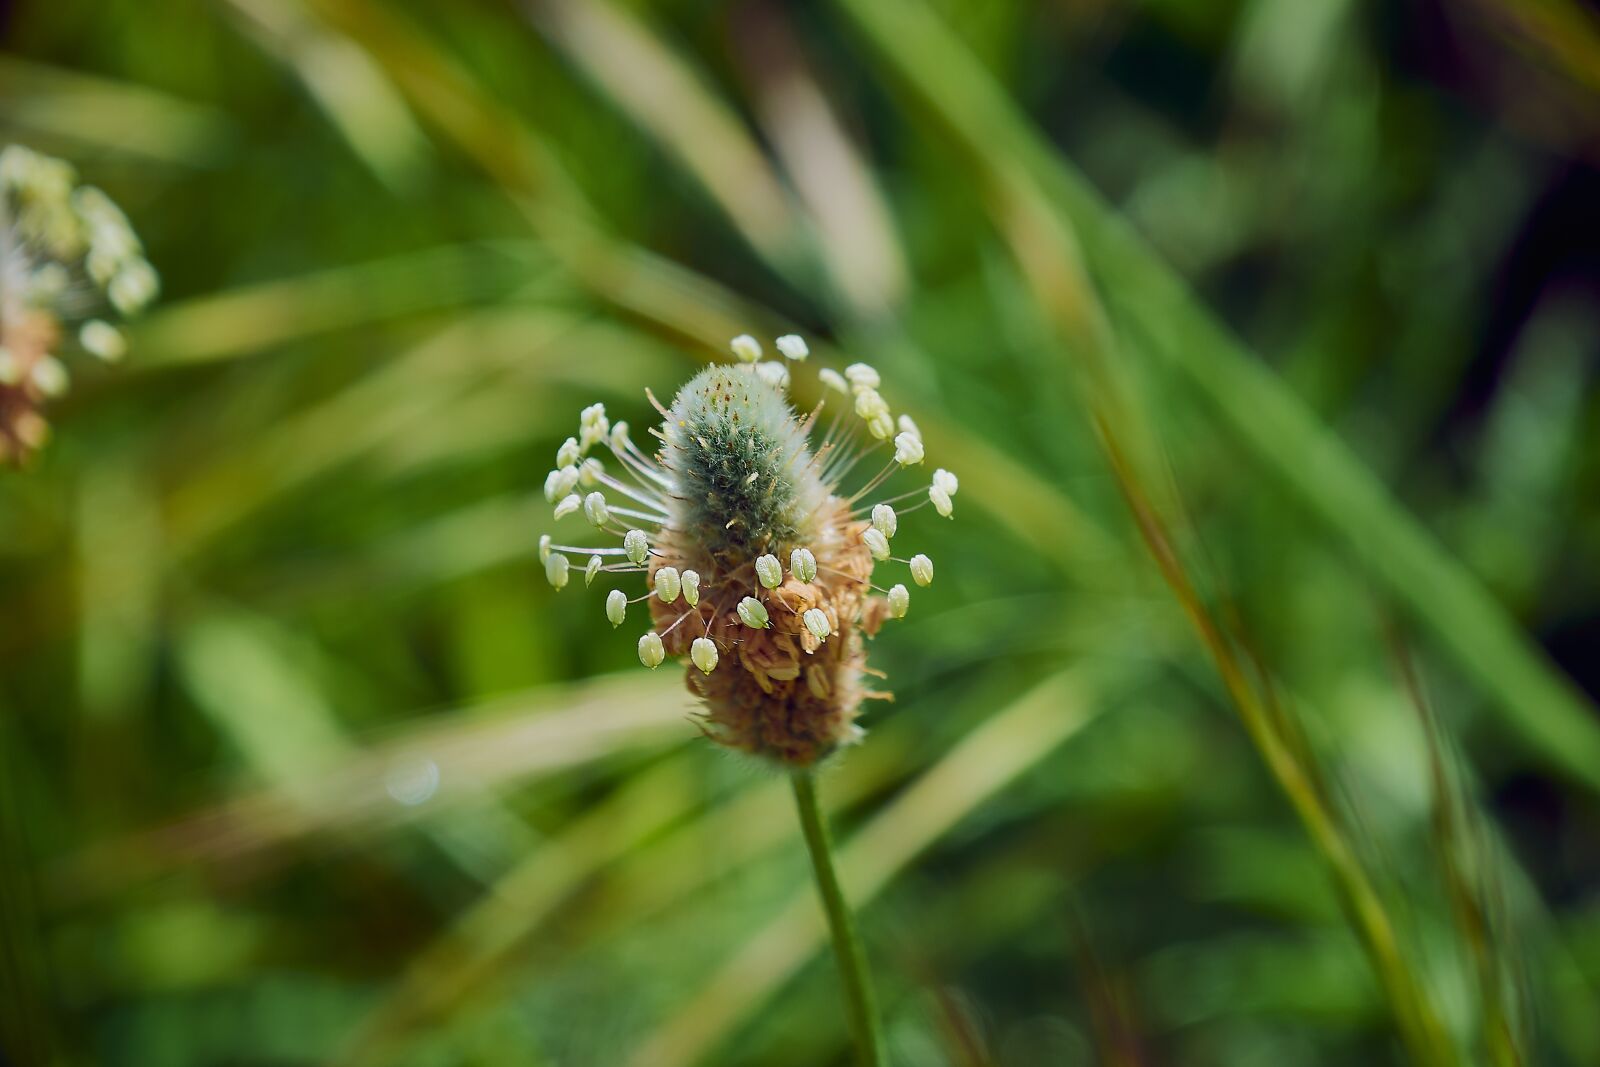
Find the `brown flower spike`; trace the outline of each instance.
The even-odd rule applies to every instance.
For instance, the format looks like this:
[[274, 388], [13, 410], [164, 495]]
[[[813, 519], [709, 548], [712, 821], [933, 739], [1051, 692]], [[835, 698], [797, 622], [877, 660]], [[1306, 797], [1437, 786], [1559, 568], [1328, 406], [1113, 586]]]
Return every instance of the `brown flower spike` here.
[[[689, 658], [688, 687], [704, 702], [703, 731], [720, 744], [794, 768], [808, 767], [863, 736], [856, 720], [867, 690], [864, 641], [887, 619], [905, 616], [910, 594], [903, 583], [884, 591], [872, 581], [876, 563], [905, 563], [919, 586], [932, 582], [932, 563], [925, 554], [897, 560], [890, 545], [900, 521], [893, 504], [927, 494], [906, 513], [930, 504], [948, 518], [958, 483], [948, 471], [935, 471], [931, 485], [876, 503], [862, 503], [902, 468], [923, 462], [922, 440], [910, 418], [895, 419], [878, 391], [879, 375], [863, 363], [820, 377], [842, 402], [815, 447], [810, 440], [826, 405], [798, 418], [784, 397], [790, 371], [783, 361], [762, 362], [760, 343], [745, 335], [731, 343], [739, 363], [708, 367], [686, 383], [663, 414], [657, 452], [648, 455], [631, 440], [626, 424], [611, 425], [601, 404], [583, 410], [578, 436], [565, 441], [544, 487], [558, 520], [581, 513], [596, 530], [621, 538], [621, 546], [571, 547], [541, 537], [540, 550], [552, 586], [565, 587], [575, 560], [583, 560], [586, 585], [599, 574], [643, 573], [648, 591], [634, 598], [615, 588], [605, 600], [608, 619], [620, 627], [630, 605], [647, 600], [653, 628], [639, 639], [640, 660], [653, 669], [670, 656]], [[893, 457], [852, 492], [843, 486], [864, 458], [888, 448]], [[799, 336], [780, 337], [776, 345], [787, 360], [802, 361], [809, 353]], [[590, 452], [598, 447], [611, 452], [616, 474]]]

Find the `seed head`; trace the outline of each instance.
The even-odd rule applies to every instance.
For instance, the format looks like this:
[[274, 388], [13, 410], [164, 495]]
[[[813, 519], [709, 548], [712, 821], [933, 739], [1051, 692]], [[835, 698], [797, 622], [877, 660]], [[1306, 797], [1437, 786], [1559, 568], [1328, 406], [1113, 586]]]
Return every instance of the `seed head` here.
[[[13, 144], [0, 151], [0, 463], [21, 464], [46, 442], [49, 428], [42, 412], [48, 401], [68, 393], [73, 375], [61, 355], [81, 352], [106, 362], [121, 360], [127, 350], [126, 338], [103, 311], [107, 308], [126, 318], [139, 313], [160, 289], [157, 275], [143, 257], [143, 247], [122, 211], [100, 189], [80, 184], [75, 169], [66, 163]], [[103, 317], [87, 317], [100, 310]]]
[[[844, 419], [813, 439], [820, 412], [798, 418], [785, 397], [790, 369], [810, 354], [803, 340], [790, 334], [775, 342], [783, 360], [763, 362], [760, 342], [744, 335], [729, 344], [740, 363], [708, 367], [685, 383], [662, 414], [659, 452], [648, 454], [598, 404], [583, 410], [577, 436], [563, 443], [545, 487], [559, 517], [581, 510], [603, 538], [621, 536], [621, 547], [568, 548], [540, 541], [552, 586], [565, 585], [567, 553], [588, 559], [586, 581], [600, 571], [643, 575], [653, 629], [638, 640], [640, 662], [653, 669], [670, 655], [689, 659], [688, 688], [704, 702], [703, 729], [713, 741], [792, 767], [808, 767], [863, 735], [856, 722], [866, 689], [865, 641], [888, 619], [905, 616], [910, 599], [905, 584], [895, 584], [885, 597], [871, 596], [874, 567], [893, 562], [889, 539], [898, 535], [901, 515], [887, 500], [862, 500], [923, 456], [922, 438], [909, 418], [896, 419], [881, 392], [882, 377], [866, 364], [818, 372]], [[894, 459], [850, 488], [843, 485], [859, 458], [850, 445], [859, 439], [863, 419], [868, 437], [894, 441]], [[620, 588], [607, 594], [606, 613], [613, 626], [624, 622], [630, 597]], [[931, 561], [919, 554], [909, 562], [913, 582], [931, 582]], [[941, 469], [928, 492], [954, 494], [954, 478]], [[618, 519], [641, 526], [622, 531]]]

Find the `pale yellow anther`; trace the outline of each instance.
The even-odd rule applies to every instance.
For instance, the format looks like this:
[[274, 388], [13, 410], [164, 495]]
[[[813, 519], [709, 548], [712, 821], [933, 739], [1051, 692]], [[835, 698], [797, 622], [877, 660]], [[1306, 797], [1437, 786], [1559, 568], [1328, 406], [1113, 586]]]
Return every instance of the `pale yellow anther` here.
[[670, 604], [676, 601], [681, 591], [681, 579], [678, 569], [670, 566], [658, 569], [655, 576], [655, 589], [657, 597], [665, 604]]

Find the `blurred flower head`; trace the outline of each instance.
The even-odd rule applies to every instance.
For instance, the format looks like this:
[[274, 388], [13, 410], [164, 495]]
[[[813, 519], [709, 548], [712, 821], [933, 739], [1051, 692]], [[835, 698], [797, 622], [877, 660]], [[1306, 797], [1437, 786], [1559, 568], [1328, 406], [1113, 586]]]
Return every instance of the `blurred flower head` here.
[[22, 462], [46, 441], [49, 429], [41, 410], [46, 402], [68, 391], [71, 374], [59, 354], [78, 351], [106, 361], [120, 360], [126, 348], [122, 332], [96, 314], [135, 315], [158, 293], [158, 279], [125, 215], [101, 190], [79, 183], [72, 165], [13, 144], [0, 151], [0, 462]]
[[605, 613], [614, 627], [623, 625], [633, 604], [646, 603], [652, 629], [638, 639], [639, 659], [652, 669], [671, 656], [688, 658], [688, 686], [704, 703], [703, 729], [715, 742], [792, 767], [806, 767], [863, 736], [856, 720], [867, 690], [864, 638], [909, 610], [910, 595], [903, 582], [886, 589], [873, 582], [878, 564], [903, 565], [918, 585], [931, 583], [932, 564], [924, 554], [900, 559], [893, 545], [902, 515], [929, 506], [949, 517], [957, 481], [943, 469], [917, 488], [884, 499], [883, 488], [897, 475], [924, 462], [922, 436], [908, 417], [896, 420], [879, 391], [880, 376], [866, 364], [819, 372], [824, 385], [838, 394], [801, 417], [786, 398], [790, 363], [808, 358], [804, 340], [789, 334], [775, 343], [784, 360], [764, 361], [761, 343], [743, 334], [730, 344], [738, 363], [708, 367], [689, 380], [666, 408], [652, 453], [638, 446], [625, 423], [611, 424], [601, 404], [583, 409], [578, 434], [564, 442], [544, 487], [558, 520], [582, 516], [604, 543], [587, 546], [539, 542], [548, 580], [560, 590], [580, 566], [587, 586], [599, 575], [638, 574], [645, 580], [637, 596], [616, 588], [606, 596]]

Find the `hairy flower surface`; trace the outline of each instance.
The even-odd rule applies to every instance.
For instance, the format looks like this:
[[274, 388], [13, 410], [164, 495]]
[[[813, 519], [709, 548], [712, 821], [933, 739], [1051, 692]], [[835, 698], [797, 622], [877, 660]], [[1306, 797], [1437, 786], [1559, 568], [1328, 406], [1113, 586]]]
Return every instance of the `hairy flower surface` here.
[[105, 194], [93, 186], [81, 185], [71, 165], [15, 145], [0, 150], [0, 462], [22, 462], [45, 442], [49, 430], [41, 411], [46, 401], [61, 395], [70, 385], [69, 371], [56, 354], [64, 350], [80, 351], [109, 362], [122, 358], [126, 345], [121, 332], [104, 320], [90, 317], [104, 304], [123, 317], [137, 313], [155, 296], [159, 282], [124, 214]]
[[[625, 424], [611, 425], [601, 404], [583, 409], [578, 435], [564, 442], [544, 486], [557, 520], [587, 521], [606, 543], [586, 546], [541, 540], [541, 554], [552, 586], [563, 588], [573, 562], [586, 567], [586, 582], [598, 575], [639, 575], [637, 596], [613, 588], [606, 596], [606, 617], [620, 626], [629, 604], [647, 600], [653, 628], [639, 639], [639, 659], [652, 669], [669, 657], [688, 657], [687, 684], [704, 703], [703, 730], [715, 742], [792, 767], [807, 767], [863, 736], [856, 721], [868, 689], [864, 641], [887, 619], [906, 616], [910, 596], [902, 582], [887, 590], [873, 583], [876, 565], [906, 566], [918, 585], [931, 582], [931, 570], [894, 554], [900, 517], [930, 505], [948, 518], [956, 479], [943, 470], [924, 486], [888, 499], [872, 499], [896, 473], [923, 462], [922, 438], [909, 418], [895, 420], [879, 391], [881, 376], [864, 364], [819, 372], [823, 384], [844, 394], [823, 427], [826, 403], [799, 417], [784, 396], [789, 374], [781, 361], [763, 363], [761, 343], [743, 334], [730, 345], [740, 363], [710, 366], [690, 379], [665, 408], [651, 453], [634, 443]], [[797, 362], [810, 355], [804, 340], [789, 334], [775, 343], [782, 356]], [[885, 460], [875, 473], [862, 474], [862, 463], [876, 457]]]

